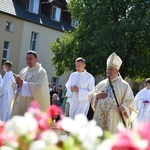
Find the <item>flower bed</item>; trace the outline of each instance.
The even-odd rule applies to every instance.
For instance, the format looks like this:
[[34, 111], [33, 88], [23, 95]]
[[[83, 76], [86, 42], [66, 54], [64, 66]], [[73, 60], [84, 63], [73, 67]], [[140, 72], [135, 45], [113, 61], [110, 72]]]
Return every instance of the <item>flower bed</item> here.
[[[88, 121], [86, 117], [82, 115], [78, 115], [75, 120], [69, 119], [71, 118], [64, 117], [61, 111], [58, 107], [54, 105], [50, 106], [48, 110], [45, 112], [40, 111], [38, 104], [35, 101], [31, 103], [31, 106], [24, 116], [15, 116], [5, 123], [0, 121], [0, 150], [150, 150], [150, 122], [138, 124], [137, 127], [132, 130], [127, 130], [121, 125], [118, 126], [118, 133], [112, 135], [107, 132], [103, 132], [101, 128], [97, 126], [95, 120]], [[57, 123], [55, 121], [59, 114], [61, 119]], [[66, 135], [64, 140], [62, 135]]]

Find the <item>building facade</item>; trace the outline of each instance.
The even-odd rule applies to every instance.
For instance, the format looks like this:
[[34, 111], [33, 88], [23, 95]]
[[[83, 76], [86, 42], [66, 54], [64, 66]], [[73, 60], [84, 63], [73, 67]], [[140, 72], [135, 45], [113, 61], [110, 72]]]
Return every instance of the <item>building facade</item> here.
[[0, 67], [0, 71], [3, 76], [4, 72], [2, 66], [4, 61], [9, 60], [13, 62], [12, 72], [18, 74], [22, 68], [26, 66], [26, 52], [29, 50], [34, 50], [38, 53], [39, 57], [39, 61], [46, 70], [48, 75], [49, 81], [52, 85], [55, 83], [57, 88], [60, 85], [64, 86], [70, 74], [70, 73], [60, 76], [56, 76], [55, 72], [55, 68], [52, 64], [52, 59], [53, 54], [50, 49], [50, 43], [55, 40], [63, 34], [65, 30], [69, 30], [73, 29], [71, 24], [72, 22], [71, 17], [67, 10], [67, 4], [65, 0], [2, 0], [0, 3]]

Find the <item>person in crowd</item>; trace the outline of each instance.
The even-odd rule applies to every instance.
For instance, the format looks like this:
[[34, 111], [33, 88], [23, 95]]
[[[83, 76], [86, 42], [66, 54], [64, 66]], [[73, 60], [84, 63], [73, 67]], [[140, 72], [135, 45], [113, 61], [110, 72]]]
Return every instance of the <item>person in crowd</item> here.
[[146, 81], [146, 87], [141, 90], [136, 94], [135, 99], [136, 104], [138, 111], [137, 121], [141, 122], [146, 121], [150, 121], [150, 79], [149, 77]]
[[[52, 105], [54, 105], [60, 108], [61, 107], [60, 99], [59, 98], [58, 94], [54, 93], [53, 96], [52, 101]], [[55, 122], [56, 122], [60, 120], [61, 118], [62, 111], [60, 111], [60, 113], [55, 116], [57, 117], [53, 118], [54, 123]], [[61, 110], [62, 109], [60, 109], [60, 110]]]
[[52, 87], [50, 83], [48, 85], [49, 90], [50, 102], [50, 106], [52, 104], [51, 101], [51, 96], [50, 92], [52, 91]]
[[49, 94], [52, 90], [52, 88], [50, 82], [48, 86], [49, 86]]
[[58, 87], [57, 92], [59, 99], [59, 100], [62, 105], [63, 100], [62, 95], [63, 92], [62, 85], [59, 85], [59, 89]]
[[[116, 133], [117, 131], [117, 126], [119, 122], [125, 121], [125, 125], [127, 126], [130, 124], [132, 111], [133, 112], [134, 110], [136, 113], [136, 105], [135, 105], [133, 93], [130, 86], [129, 85], [125, 80], [123, 80], [119, 72], [120, 66], [121, 68], [122, 61], [118, 55], [117, 56], [115, 52], [108, 57], [107, 62], [107, 71], [106, 69], [107, 74], [107, 78], [99, 82], [95, 87], [94, 91], [90, 93], [89, 92], [89, 97], [93, 102], [94, 107], [95, 105], [95, 110], [94, 117], [93, 117], [96, 121], [98, 126], [99, 126], [104, 130], [109, 131], [112, 133]], [[111, 83], [115, 92], [116, 98], [116, 99], [115, 98], [114, 94], [112, 90]], [[117, 106], [116, 100], [118, 101], [119, 106]]]
[[41, 110], [43, 111], [47, 110], [50, 104], [49, 98], [50, 100], [48, 84], [48, 79], [46, 71], [38, 61], [38, 54], [34, 51], [27, 51], [26, 55], [26, 59], [27, 67], [23, 68], [18, 76], [15, 76], [15, 80], [17, 85], [17, 92], [16, 92], [11, 116], [20, 115], [24, 115], [24, 114], [28, 109], [30, 105], [31, 101], [35, 100], [36, 101], [37, 101], [39, 105]]
[[86, 116], [87, 116], [90, 106], [90, 101], [88, 97], [88, 93], [92, 91], [94, 89], [95, 83], [94, 77], [89, 73], [85, 70], [86, 65], [85, 63], [85, 59], [84, 59], [81, 57], [80, 57], [75, 60], [75, 65], [76, 71], [71, 74], [66, 84], [67, 91], [66, 94], [67, 98], [68, 96], [68, 101], [70, 104], [69, 113], [69, 117], [73, 119], [74, 119], [77, 114], [83, 114]]
[[5, 72], [5, 76], [4, 74], [3, 80], [1, 77], [0, 90], [0, 120], [4, 121], [5, 122], [10, 119], [11, 109], [12, 99], [13, 101], [14, 88], [15, 82], [13, 74], [11, 70], [12, 66], [12, 62], [10, 61], [5, 61], [3, 65], [3, 69]]
[[52, 104], [52, 105], [56, 105], [56, 106], [60, 107], [60, 105], [61, 105], [59, 100], [59, 96], [55, 93], [54, 95], [53, 93]]
[[65, 113], [66, 104], [67, 100], [66, 91], [67, 93], [67, 89], [66, 86], [63, 90], [62, 96], [63, 100], [61, 107], [62, 106], [63, 113]]
[[52, 89], [50, 92], [50, 104], [52, 104], [53, 93], [54, 94], [58, 94], [57, 91], [55, 84], [54, 86], [53, 84]]

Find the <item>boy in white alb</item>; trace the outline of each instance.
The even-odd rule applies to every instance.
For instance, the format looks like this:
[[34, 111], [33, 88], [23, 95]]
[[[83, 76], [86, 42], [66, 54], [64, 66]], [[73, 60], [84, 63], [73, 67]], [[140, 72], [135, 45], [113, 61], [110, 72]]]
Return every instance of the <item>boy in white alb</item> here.
[[75, 62], [76, 72], [74, 72], [70, 75], [69, 79], [66, 84], [67, 91], [66, 95], [70, 104], [69, 115], [70, 118], [74, 119], [74, 117], [78, 114], [85, 114], [83, 115], [87, 116], [90, 106], [90, 101], [88, 97], [88, 93], [94, 90], [94, 86], [95, 82], [94, 81], [94, 77], [89, 73], [85, 70], [85, 65], [86, 67], [85, 60], [83, 58], [79, 57], [80, 58], [77, 58]]
[[11, 109], [11, 105], [13, 98], [13, 85], [15, 82], [12, 71], [11, 72], [12, 62], [8, 61], [5, 61], [3, 67], [4, 71], [6, 72], [4, 76], [0, 85], [0, 120], [5, 121], [9, 120], [10, 119]]

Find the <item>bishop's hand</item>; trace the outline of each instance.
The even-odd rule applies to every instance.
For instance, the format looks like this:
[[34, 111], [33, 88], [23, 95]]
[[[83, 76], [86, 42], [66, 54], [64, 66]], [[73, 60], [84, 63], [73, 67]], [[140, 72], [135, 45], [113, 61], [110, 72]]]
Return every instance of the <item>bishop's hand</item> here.
[[127, 118], [128, 118], [128, 115], [123, 106], [119, 105], [118, 108], [121, 113]]
[[96, 95], [97, 100], [98, 99], [103, 99], [109, 96], [108, 95], [105, 91], [102, 91], [100, 92]]

